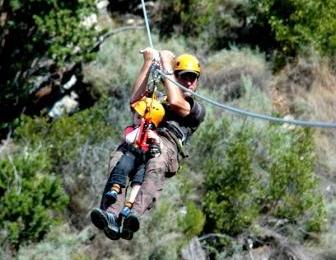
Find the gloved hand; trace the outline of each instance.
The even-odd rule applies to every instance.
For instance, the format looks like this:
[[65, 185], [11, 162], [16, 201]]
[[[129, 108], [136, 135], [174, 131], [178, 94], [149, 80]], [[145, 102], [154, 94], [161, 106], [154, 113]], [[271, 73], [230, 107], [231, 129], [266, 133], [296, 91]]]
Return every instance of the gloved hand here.
[[[149, 148], [147, 152], [148, 159], [149, 158], [155, 158], [159, 156], [160, 156], [161, 152], [160, 144], [155, 142], [150, 142], [149, 144]], [[150, 140], [152, 140], [151, 138]]]

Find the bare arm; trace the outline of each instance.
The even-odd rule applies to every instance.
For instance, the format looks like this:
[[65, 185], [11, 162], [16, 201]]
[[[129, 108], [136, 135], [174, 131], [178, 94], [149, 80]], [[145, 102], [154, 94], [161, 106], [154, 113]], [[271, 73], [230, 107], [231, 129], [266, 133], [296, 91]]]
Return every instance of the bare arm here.
[[[164, 82], [164, 86], [166, 91], [167, 97], [168, 102], [172, 109], [178, 114], [182, 116], [187, 116], [190, 112], [191, 108], [189, 102], [186, 101], [183, 93], [181, 89], [173, 83], [167, 79], [165, 77]], [[175, 58], [174, 54], [170, 51], [164, 50], [165, 51], [160, 51], [160, 53], [163, 69], [165, 71], [173, 71], [174, 58]], [[177, 81], [174, 75], [170, 75], [166, 77], [168, 77], [175, 81]]]
[[134, 103], [136, 101], [140, 99], [145, 95], [146, 91], [147, 82], [148, 82], [149, 73], [153, 59], [155, 51], [155, 50], [149, 47], [139, 51], [143, 54], [144, 62], [136, 80], [133, 86], [132, 95], [131, 93], [130, 103]]

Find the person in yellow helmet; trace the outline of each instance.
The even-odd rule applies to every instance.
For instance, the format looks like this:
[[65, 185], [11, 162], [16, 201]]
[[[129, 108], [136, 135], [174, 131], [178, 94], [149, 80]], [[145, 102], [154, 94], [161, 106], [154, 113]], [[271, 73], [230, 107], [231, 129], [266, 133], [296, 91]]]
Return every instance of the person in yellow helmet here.
[[[205, 110], [204, 106], [192, 97], [192, 92], [196, 91], [201, 71], [200, 61], [194, 56], [190, 54], [183, 54], [176, 57], [171, 51], [165, 50], [161, 50], [159, 54], [162, 70], [166, 75], [162, 80], [166, 96], [163, 106], [165, 111], [164, 117], [157, 126], [155, 131], [159, 137], [160, 147], [160, 155], [151, 158], [146, 161], [144, 179], [133, 204], [132, 210], [125, 215], [122, 223], [120, 222], [125, 196], [118, 196], [116, 203], [112, 204], [106, 208], [102, 207], [91, 212], [91, 219], [94, 225], [104, 231], [106, 236], [111, 239], [117, 239], [121, 237], [127, 239], [131, 239], [134, 233], [139, 229], [141, 216], [152, 208], [157, 200], [164, 186], [165, 180], [175, 175], [179, 167], [180, 160], [185, 157], [183, 146], [196, 130], [204, 119], [205, 115]], [[139, 51], [143, 56], [144, 61], [133, 87], [130, 102], [132, 104], [141, 100], [146, 96], [149, 76], [157, 51], [149, 47]], [[115, 167], [121, 155], [117, 150], [112, 157], [110, 164], [111, 168]], [[182, 90], [171, 81], [174, 81], [184, 86], [187, 90]]]

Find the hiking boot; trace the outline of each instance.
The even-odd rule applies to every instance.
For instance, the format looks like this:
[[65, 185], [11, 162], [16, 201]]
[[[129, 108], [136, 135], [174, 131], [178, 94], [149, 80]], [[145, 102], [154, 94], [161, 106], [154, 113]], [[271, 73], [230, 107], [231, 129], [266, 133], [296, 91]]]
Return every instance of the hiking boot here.
[[99, 229], [104, 231], [105, 235], [110, 239], [112, 240], [116, 240], [120, 238], [120, 229], [115, 216], [113, 213], [102, 210], [98, 208], [96, 208], [90, 213], [92, 223]]
[[111, 191], [107, 191], [109, 192], [105, 193], [104, 198], [105, 196], [105, 206], [106, 208], [110, 206], [110, 205], [115, 203], [117, 199], [118, 194], [119, 193], [113, 190]]
[[121, 238], [125, 239], [126, 240], [132, 240], [133, 236], [133, 232], [132, 231], [123, 229], [122, 233], [121, 234]]
[[128, 216], [124, 218], [121, 235], [122, 238], [127, 240], [131, 240], [133, 237], [133, 233], [139, 230], [140, 225], [139, 220], [135, 213], [131, 211], [128, 215]]

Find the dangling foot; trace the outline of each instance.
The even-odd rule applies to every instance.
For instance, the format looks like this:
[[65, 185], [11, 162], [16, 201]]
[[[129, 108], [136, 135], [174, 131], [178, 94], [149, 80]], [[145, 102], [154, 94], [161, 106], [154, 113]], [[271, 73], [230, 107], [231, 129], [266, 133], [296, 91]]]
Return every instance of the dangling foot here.
[[112, 191], [109, 191], [104, 195], [105, 199], [105, 208], [109, 207], [110, 205], [115, 203], [117, 199], [118, 193], [118, 192], [114, 190], [110, 190]]
[[120, 228], [116, 220], [116, 218], [114, 214], [110, 212], [105, 211], [98, 208], [96, 208], [92, 210], [90, 215], [92, 223], [99, 229], [104, 231], [105, 235], [112, 240], [116, 240], [120, 238]]
[[120, 213], [120, 214], [123, 218], [127, 218], [131, 213], [131, 209], [128, 207], [124, 207]]
[[124, 219], [121, 233], [121, 237], [127, 240], [131, 240], [133, 237], [133, 233], [139, 230], [140, 226], [139, 220], [136, 214], [132, 211], [130, 211]]

